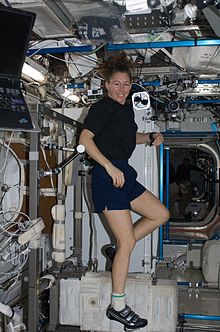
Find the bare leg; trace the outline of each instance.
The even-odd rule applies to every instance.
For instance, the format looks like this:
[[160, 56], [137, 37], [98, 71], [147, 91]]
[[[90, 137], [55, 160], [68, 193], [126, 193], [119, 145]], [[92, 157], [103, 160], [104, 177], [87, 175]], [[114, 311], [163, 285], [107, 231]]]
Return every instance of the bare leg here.
[[[136, 241], [144, 237], [155, 229], [169, 218], [169, 213], [165, 206], [153, 195], [146, 190], [143, 194], [131, 202], [132, 209], [136, 212], [143, 216], [138, 222], [133, 225], [130, 210], [110, 210], [112, 211], [105, 210], [103, 212], [116, 239], [118, 246], [114, 259], [112, 267], [112, 289], [113, 293], [124, 294], [131, 253], [135, 245]], [[115, 308], [110, 305], [107, 309], [106, 314], [109, 319], [117, 321], [125, 325], [125, 329], [131, 329], [145, 327], [148, 323], [147, 319], [141, 318], [134, 313], [127, 305], [123, 310]]]
[[165, 206], [160, 202], [158, 198], [153, 195], [153, 194], [146, 190], [144, 193], [131, 202], [132, 211], [136, 212], [142, 216], [134, 225], [134, 232], [136, 241], [141, 239], [166, 222], [169, 218], [169, 212]]
[[117, 293], [124, 293], [126, 280], [127, 277], [131, 253], [137, 241], [143, 238], [169, 219], [169, 213], [165, 206], [159, 201], [159, 199], [146, 190], [143, 194], [131, 202], [132, 210], [143, 216], [133, 226], [131, 215], [129, 210], [119, 210], [103, 211], [104, 214], [115, 237], [117, 242], [117, 250], [112, 267], [112, 281], [113, 291]]
[[136, 241], [134, 233], [132, 220], [131, 215], [129, 210], [113, 210], [109, 211], [105, 210], [103, 212], [108, 221], [110, 227], [116, 239], [117, 243], [117, 251], [115, 255], [112, 267], [112, 284], [113, 292], [122, 294], [125, 290], [126, 279], [127, 277], [131, 253], [135, 245]]

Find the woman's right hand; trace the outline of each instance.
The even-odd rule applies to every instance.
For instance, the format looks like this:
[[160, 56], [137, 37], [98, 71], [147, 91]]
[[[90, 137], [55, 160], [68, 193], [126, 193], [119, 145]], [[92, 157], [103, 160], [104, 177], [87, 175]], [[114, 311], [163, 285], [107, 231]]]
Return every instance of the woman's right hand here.
[[106, 171], [112, 179], [113, 181], [113, 185], [116, 187], [123, 187], [123, 186], [125, 182], [124, 173], [119, 169], [112, 164], [109, 164], [105, 166], [105, 169]]

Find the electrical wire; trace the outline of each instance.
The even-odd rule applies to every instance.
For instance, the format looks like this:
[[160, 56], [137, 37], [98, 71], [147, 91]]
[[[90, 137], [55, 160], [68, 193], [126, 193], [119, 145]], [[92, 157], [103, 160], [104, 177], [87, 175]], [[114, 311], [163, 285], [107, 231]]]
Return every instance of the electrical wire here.
[[[13, 236], [11, 234], [6, 240], [4, 239], [5, 242], [3, 243], [0, 249], [0, 250], [2, 253], [5, 249], [5, 247], [6, 249], [9, 244], [10, 246], [10, 241], [11, 241]], [[2, 255], [1, 256], [2, 258]]]
[[8, 0], [4, 0], [6, 4], [8, 7], [12, 7], [9, 1]]
[[[89, 243], [89, 257], [88, 264], [89, 268], [92, 266], [90, 266], [92, 263], [92, 259], [93, 243], [93, 231], [92, 218], [93, 218], [91, 213], [89, 211], [89, 226], [90, 230]], [[83, 178], [83, 193], [85, 201], [86, 203], [88, 209], [89, 207], [89, 203], [87, 199], [86, 192], [86, 181], [84, 177]]]
[[[49, 43], [45, 45], [44, 45], [40, 48], [38, 49], [29, 56], [29, 58], [33, 57], [34, 55], [38, 54], [39, 51], [49, 46], [50, 45], [55, 44], [53, 43], [57, 41], [53, 41]], [[57, 42], [57, 47], [59, 47], [58, 40]], [[39, 41], [39, 43], [41, 42], [43, 41]], [[31, 51], [30, 47], [29, 50], [30, 51]]]
[[[104, 46], [107, 42], [104, 42], [95, 49], [92, 51], [85, 54], [84, 54], [77, 52], [70, 52], [68, 55], [70, 59], [72, 53], [76, 54], [76, 55], [81, 57], [85, 59], [85, 60], [89, 60], [91, 62], [95, 62], [93, 63], [97, 64], [101, 61], [97, 60], [96, 60], [92, 57], [88, 55], [93, 54], [95, 53]], [[68, 63], [75, 65], [76, 68], [79, 73], [80, 73], [76, 65], [74, 60], [67, 60], [60, 58], [48, 53], [47, 56], [48, 56], [55, 59], [63, 62]], [[32, 54], [29, 56], [31, 57], [35, 55], [42, 49], [43, 49], [48, 46], [55, 43], [53, 42], [55, 41], [51, 42], [38, 49]], [[80, 66], [86, 67], [90, 68], [91, 66], [83, 64], [80, 64]], [[57, 41], [57, 46], [59, 46], [58, 43]], [[67, 51], [66, 53], [68, 53]]]
[[[12, 283], [8, 289], [8, 291], [15, 286], [15, 284], [19, 281], [19, 277], [28, 260], [29, 254], [30, 253], [28, 253], [25, 258], [22, 264], [19, 266], [18, 267], [16, 271], [12, 271], [11, 273], [7, 273], [11, 275], [11, 280], [15, 279], [13, 283]], [[15, 273], [16, 275], [13, 277], [12, 277]], [[1, 271], [0, 273], [1, 275]]]
[[104, 81], [104, 77], [95, 70], [93, 70], [93, 78], [96, 78], [101, 80]]
[[216, 132], [217, 137], [216, 141], [216, 145], [218, 149], [218, 150], [220, 154], [220, 143], [219, 145], [220, 136], [218, 132]]
[[102, 43], [93, 50], [85, 53], [90, 54], [91, 54], [95, 53], [105, 46], [106, 45], [109, 43], [106, 41], [105, 41]]
[[18, 229], [14, 232], [9, 232], [8, 230], [11, 228], [16, 226], [17, 225], [13, 222], [10, 223], [4, 227], [1, 227], [0, 229], [2, 229], [4, 230], [0, 232], [0, 235], [4, 235], [7, 234], [9, 236], [13, 235], [14, 236], [19, 236], [19, 234], [16, 234], [20, 231]]
[[[27, 253], [31, 250], [27, 248], [29, 247], [26, 247], [23, 251], [19, 252], [16, 256], [14, 256], [11, 258], [7, 260], [7, 258], [4, 262], [4, 264], [12, 263], [10, 264], [14, 265], [18, 265], [20, 262], [20, 258], [22, 258], [21, 260], [23, 261], [23, 256], [25, 252], [25, 254]], [[15, 254], [15, 251], [12, 253]]]
[[[50, 168], [50, 166], [47, 159], [46, 153], [42, 146], [40, 146], [43, 157], [46, 165], [49, 170]], [[52, 175], [50, 175], [50, 179], [51, 187], [54, 189], [55, 188]]]
[[20, 215], [30, 221], [30, 217], [25, 213], [21, 211], [16, 211], [18, 210], [12, 211], [10, 210], [4, 213], [4, 218], [6, 221], [10, 221], [13, 219], [8, 219], [5, 217], [7, 213], [12, 213], [12, 212], [14, 213], [13, 217], [17, 215], [17, 217]]
[[[79, 69], [74, 61], [72, 63], [69, 61], [65, 63], [68, 63], [68, 71], [70, 66], [69, 65], [71, 64], [75, 66], [77, 73], [78, 71], [79, 76], [81, 76], [81, 73]], [[68, 58], [71, 58], [71, 54], [68, 53]]]
[[[18, 281], [20, 274], [26, 263], [28, 258], [28, 254], [26, 250], [27, 247], [22, 246], [15, 241], [14, 238], [17, 238], [21, 233], [27, 231], [27, 226], [26, 228], [22, 227], [22, 219], [25, 217], [26, 220], [30, 219], [26, 214], [21, 212], [20, 210], [23, 200], [20, 195], [18, 207], [14, 210], [9, 209], [5, 212], [2, 208], [1, 210], [0, 233], [1, 240], [0, 245], [0, 266], [1, 264], [0, 273], [0, 282], [5, 284], [6, 280], [10, 279], [10, 284], [12, 280], [14, 280], [13, 285]], [[13, 161], [13, 156], [19, 164], [18, 166], [19, 168], [20, 162], [15, 153], [11, 148], [11, 144], [14, 132], [12, 132], [7, 143], [4, 141], [0, 143], [2, 150], [1, 155], [4, 155], [4, 159], [2, 158], [3, 163], [1, 167], [0, 173], [3, 178], [1, 182], [1, 187], [5, 186], [5, 192], [3, 189], [1, 194], [0, 204], [2, 205], [7, 196], [12, 189], [17, 189], [21, 192], [23, 187], [24, 177], [24, 171], [22, 167], [21, 168], [19, 176], [19, 182], [11, 185], [7, 185], [6, 181], [10, 175], [7, 171], [11, 161]], [[18, 220], [14, 220], [15, 216], [17, 216]], [[5, 288], [5, 286], [0, 285], [1, 288]]]
[[[8, 211], [3, 215], [4, 221], [6, 221], [6, 224], [2, 225], [0, 225], [0, 235], [11, 236], [18, 236], [22, 233], [20, 232], [26, 232], [31, 226], [31, 225], [23, 227], [21, 227], [21, 219], [17, 221], [13, 221], [14, 218], [17, 213], [18, 217], [20, 214], [23, 218], [24, 216], [30, 223], [30, 219], [29, 216], [24, 213], [20, 211], [19, 212], [13, 211]], [[11, 213], [13, 212], [11, 219], [6, 220], [5, 215], [8, 213]], [[10, 227], [11, 229], [13, 227], [17, 227], [16, 231], [14, 232], [9, 231]]]
[[10, 148], [10, 143], [11, 145], [12, 138], [14, 134], [14, 131], [13, 131], [10, 136], [8, 144], [4, 143], [1, 145], [7, 148], [6, 153], [4, 159], [4, 163], [1, 169], [0, 168], [0, 173], [2, 173], [2, 172], [5, 168], [8, 161], [7, 159]]
[[[94, 216], [91, 210], [91, 208], [88, 197], [87, 188], [87, 184], [86, 177], [87, 176], [83, 177], [83, 196], [85, 200], [86, 205], [89, 213], [89, 219], [90, 235], [90, 239], [89, 256], [89, 260], [92, 259], [92, 249], [93, 251], [94, 262], [96, 260], [97, 263], [98, 240], [97, 242], [97, 230], [95, 225]], [[94, 247], [93, 245], [94, 242]]]
[[92, 57], [88, 55], [81, 53], [76, 52], [71, 54], [76, 55], [83, 58], [83, 59], [88, 60], [91, 62], [95, 62], [93, 63], [97, 65], [97, 63], [101, 63], [101, 61], [97, 59], [95, 59]]
[[147, 50], [146, 48], [143, 56], [143, 60], [140, 67], [139, 73], [137, 73], [137, 76], [140, 77], [143, 67], [145, 58], [146, 56]]
[[0, 200], [0, 206], [2, 206], [2, 203], [4, 198], [6, 194], [6, 191], [5, 191], [2, 196]]
[[[191, 74], [189, 73], [191, 72], [186, 71], [185, 68], [184, 68], [180, 66], [164, 53], [165, 57], [165, 59], [169, 60], [170, 64], [174, 66], [180, 70], [181, 71], [185, 73]], [[160, 53], [159, 53], [153, 49], [151, 50], [154, 52], [154, 56], [160, 60], [164, 61], [164, 59]]]
[[[50, 54], [48, 54], [48, 56], [57, 60], [60, 60], [62, 62], [71, 64], [75, 65], [75, 61], [73, 60], [71, 60], [71, 61], [60, 58]], [[80, 64], [80, 66], [84, 67], [88, 67], [86, 68], [90, 67], [91, 69], [91, 66], [83, 64]]]

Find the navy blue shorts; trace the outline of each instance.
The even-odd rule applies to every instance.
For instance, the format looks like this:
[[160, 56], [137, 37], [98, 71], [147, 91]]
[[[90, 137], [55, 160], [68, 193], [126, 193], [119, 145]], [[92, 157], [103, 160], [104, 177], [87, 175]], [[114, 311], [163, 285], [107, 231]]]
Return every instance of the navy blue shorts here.
[[99, 213], [106, 209], [109, 210], [122, 210], [131, 209], [130, 202], [139, 196], [146, 190], [144, 186], [139, 183], [136, 179], [137, 177], [137, 173], [134, 168], [129, 165], [127, 160], [110, 160], [114, 165], [124, 173], [125, 182], [122, 188], [118, 188], [113, 185], [112, 178], [109, 176], [104, 168], [98, 164], [95, 165], [93, 170], [92, 177], [92, 194], [95, 212]]

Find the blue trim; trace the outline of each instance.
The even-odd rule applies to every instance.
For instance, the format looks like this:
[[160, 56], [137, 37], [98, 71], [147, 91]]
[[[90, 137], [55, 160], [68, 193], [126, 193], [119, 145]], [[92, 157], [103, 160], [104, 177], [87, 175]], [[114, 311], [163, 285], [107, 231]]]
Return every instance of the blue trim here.
[[93, 48], [92, 46], [87, 46], [87, 45], [85, 46], [80, 46], [62, 47], [47, 48], [39, 49], [29, 49], [27, 52], [27, 56], [30, 56], [34, 54], [52, 54], [76, 52], [90, 52], [94, 49]]
[[67, 88], [70, 89], [81, 88], [85, 88], [86, 86], [86, 84], [84, 83], [75, 83], [73, 84], [67, 84]]
[[[220, 80], [218, 79], [210, 80], [212, 79], [207, 79], [205, 80], [196, 80], [196, 83], [199, 84], [220, 84]], [[162, 86], [160, 85], [164, 84], [159, 81], [150, 81], [148, 82], [140, 82], [140, 85], [144, 87], [147, 86]], [[213, 101], [208, 101], [211, 102]], [[135, 84], [134, 82], [133, 84]]]
[[220, 99], [212, 99], [208, 100], [185, 100], [185, 103], [194, 104], [205, 104], [216, 103], [220, 103]]
[[195, 39], [195, 46], [216, 46], [220, 45], [220, 39], [209, 39], [205, 40], [198, 40], [196, 41]]
[[[105, 48], [109, 51], [119, 50], [132, 49], [141, 49], [154, 48], [177, 47], [181, 47], [204, 46], [216, 46], [220, 45], [220, 39], [211, 39], [201, 40], [193, 39], [195, 40], [173, 41], [148, 42], [142, 43], [133, 43], [113, 44], [109, 43]], [[95, 49], [90, 45], [83, 45], [81, 46], [58, 47], [35, 49], [29, 49], [27, 52], [27, 56], [30, 56], [34, 54], [50, 54], [76, 52], [90, 52]]]
[[151, 82], [141, 82], [140, 85], [144, 87], [145, 86], [160, 86], [161, 84], [161, 82], [159, 81], [153, 81]]
[[111, 43], [107, 45], [107, 50], [110, 51], [116, 50], [135, 49], [142, 49], [155, 48], [176, 47], [182, 47], [203, 46], [209, 46], [220, 45], [220, 39], [200, 40], [194, 39], [194, 40], [174, 41], [167, 41], [155, 42], [135, 43], [129, 43], [115, 44], [111, 44]]
[[216, 135], [216, 133], [212, 131], [208, 132], [177, 132], [173, 131], [167, 132], [168, 131], [164, 132], [163, 131], [163, 136], [166, 137], [196, 137], [194, 138], [199, 137], [211, 137], [209, 136], [215, 137]]
[[[162, 143], [159, 148], [160, 148], [160, 179], [159, 196], [160, 200], [163, 204], [163, 162], [164, 150], [164, 146]], [[163, 260], [163, 228], [162, 224], [159, 228], [159, 259], [162, 260]]]
[[205, 80], [199, 80], [197, 81], [199, 85], [200, 84], [220, 84], [220, 80], [218, 79], [211, 80], [207, 79]]
[[[169, 185], [170, 175], [170, 166], [169, 168], [170, 160], [170, 149], [168, 148], [165, 149], [166, 153], [166, 206], [169, 210], [170, 191]], [[166, 240], [170, 239], [169, 238], [169, 219], [166, 223], [165, 227], [166, 229]]]
[[163, 202], [163, 164], [164, 150], [164, 146], [162, 143], [160, 146], [160, 191], [159, 193], [160, 201]]
[[211, 122], [211, 127], [213, 132], [216, 133], [218, 132], [218, 128], [217, 123], [213, 122], [212, 124]]
[[205, 240], [198, 239], [200, 240], [194, 239], [177, 239], [173, 238], [175, 239], [164, 240], [164, 244], [169, 245], [175, 245], [173, 244], [178, 245], [178, 244], [182, 245], [186, 245], [190, 243], [191, 244], [195, 243], [198, 244], [202, 244], [207, 240], [203, 239]]
[[191, 283], [189, 282], [177, 282], [177, 285], [182, 286], [187, 286]]
[[[192, 286], [192, 282], [183, 281], [181, 282], [177, 282], [177, 285], [180, 286], [189, 286], [191, 284]], [[198, 281], [200, 282], [194, 282], [194, 284], [198, 284], [199, 287], [204, 287], [202, 286], [206, 285], [206, 283], [202, 281]]]
[[179, 318], [182, 319], [190, 319], [205, 320], [220, 321], [220, 316], [214, 316], [195, 314], [179, 314]]

